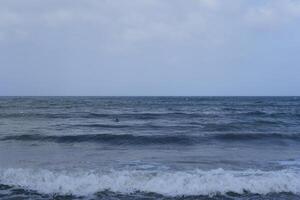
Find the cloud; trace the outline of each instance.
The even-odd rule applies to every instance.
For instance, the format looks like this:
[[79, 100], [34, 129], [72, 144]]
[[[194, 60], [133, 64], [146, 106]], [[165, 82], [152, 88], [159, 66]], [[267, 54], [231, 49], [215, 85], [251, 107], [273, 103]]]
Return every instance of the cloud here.
[[116, 0], [112, 1], [102, 0], [73, 1], [67, 0], [46, 0], [42, 3], [37, 0], [29, 0], [22, 2], [14, 0], [2, 0], [0, 10], [0, 30], [2, 41], [24, 40], [29, 39], [47, 37], [51, 34], [70, 40], [80, 38], [80, 42], [92, 42], [103, 51], [114, 53], [136, 50], [150, 44], [182, 45], [195, 44], [208, 48], [223, 45], [231, 42], [232, 38], [240, 37], [238, 33], [242, 30], [250, 30], [257, 27], [265, 29], [277, 27], [299, 18], [300, 14], [300, 2], [293, 0], [280, 0], [254, 1], [250, 2], [242, 0], [235, 1], [231, 0], [225, 2], [220, 0], [192, 0], [185, 2], [178, 0], [169, 1], [153, 0], [134, 0], [130, 1]]
[[[135, 0], [131, 1], [123, 1], [119, 0], [113, 1], [97, 1], [93, 0], [83, 1], [72, 1], [64, 0], [52, 2], [48, 1], [44, 4], [34, 0], [29, 0], [18, 5], [4, 1], [2, 3], [7, 10], [9, 10], [9, 14], [5, 14], [1, 9], [0, 21], [13, 28], [29, 29], [25, 31], [34, 31], [35, 28], [71, 28], [75, 28], [81, 25], [83, 29], [92, 27], [94, 31], [98, 32], [109, 39], [114, 39], [123, 40], [129, 42], [135, 42], [151, 40], [185, 40], [200, 33], [203, 33], [209, 19], [210, 12], [214, 12], [219, 4], [217, 0], [193, 0], [188, 3], [183, 3], [177, 0], [173, 1], [147, 0], [139, 1]], [[36, 3], [34, 7], [27, 6]], [[17, 23], [21, 20], [23, 24]]]
[[17, 31], [13, 29], [11, 29], [12, 26], [16, 26], [21, 23], [20, 17], [15, 13], [10, 11], [4, 10], [3, 9], [0, 13], [0, 41], [2, 40], [3, 42], [8, 35], [9, 34], [17, 34]]
[[[281, 84], [272, 79], [272, 73], [282, 66], [291, 68], [276, 74], [283, 74], [287, 76], [297, 76], [293, 71], [298, 63], [299, 41], [300, 28], [297, 24], [300, 14], [300, 1], [292, 0], [225, 0], [132, 0], [126, 1], [119, 0], [0, 0], [0, 55], [1, 63], [0, 83], [9, 83], [21, 91], [25, 87], [34, 94], [33, 84], [41, 85], [40, 91], [56, 90], [61, 84], [62, 91], [76, 91], [80, 88], [94, 94], [100, 90], [107, 94], [125, 94], [128, 87], [130, 91], [139, 90], [140, 94], [147, 94], [147, 86], [151, 87], [153, 92], [171, 89], [176, 92], [181, 86], [187, 95], [192, 90], [196, 95], [198, 91], [213, 91], [211, 87], [218, 84], [222, 88], [241, 87], [251, 83], [260, 82], [268, 73], [269, 83]], [[254, 91], [259, 87], [256, 83], [250, 86]], [[120, 89], [120, 84], [124, 90]]]
[[215, 9], [219, 8], [219, 7], [221, 3], [221, 1], [219, 0], [198, 0], [200, 4], [204, 5], [205, 6], [206, 6], [211, 9]]
[[252, 7], [248, 9], [248, 11], [245, 16], [246, 22], [247, 22], [253, 25], [264, 28], [275, 28], [293, 21], [294, 20], [298, 19], [300, 16], [300, 1], [292, 0], [275, 0], [271, 1], [266, 1], [266, 3], [261, 5], [255, 6]]
[[16, 13], [8, 11], [2, 10], [0, 13], [0, 26], [2, 27], [7, 25], [18, 24], [20, 21], [20, 17]]

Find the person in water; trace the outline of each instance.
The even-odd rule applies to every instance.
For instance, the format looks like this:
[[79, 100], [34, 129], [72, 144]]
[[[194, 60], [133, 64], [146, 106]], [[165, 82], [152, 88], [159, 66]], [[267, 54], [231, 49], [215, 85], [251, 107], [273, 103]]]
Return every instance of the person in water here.
[[119, 122], [119, 120], [116, 116], [115, 121], [115, 122]]

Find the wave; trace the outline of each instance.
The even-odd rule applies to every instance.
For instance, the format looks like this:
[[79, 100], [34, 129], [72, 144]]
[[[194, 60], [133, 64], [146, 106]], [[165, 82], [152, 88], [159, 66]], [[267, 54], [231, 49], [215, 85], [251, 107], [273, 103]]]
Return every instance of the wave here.
[[236, 133], [233, 133], [229, 134], [217, 134], [213, 137], [216, 139], [221, 140], [226, 140], [235, 141], [233, 140], [241, 141], [246, 140], [244, 141], [255, 140], [275, 140], [273, 139], [287, 140], [300, 141], [300, 134], [289, 134], [271, 133], [268, 134], [264, 133], [253, 133], [245, 134], [247, 133], [240, 134]]
[[154, 113], [156, 112], [150, 113], [152, 112], [146, 113], [148, 112], [134, 113], [116, 113], [112, 114], [87, 112], [80, 112], [58, 113], [52, 113], [32, 112], [21, 112], [17, 113], [1, 113], [0, 116], [2, 118], [56, 118], [66, 119], [71, 118], [110, 118], [114, 119], [117, 116], [121, 118], [138, 119], [146, 120], [149, 119], [149, 120], [154, 119], [165, 117], [169, 117], [174, 118], [178, 117], [182, 118], [183, 117], [187, 117], [191, 118], [207, 116], [208, 114], [202, 113], [198, 113], [176, 112], [160, 112]]
[[283, 112], [273, 111], [275, 110], [269, 111], [247, 111], [245, 112], [241, 110], [235, 110], [238, 112], [234, 113], [230, 113], [233, 114], [244, 116], [259, 117], [269, 117], [273, 118], [282, 117], [291, 117], [296, 116], [295, 113]]
[[29, 135], [25, 135], [7, 136], [1, 139], [3, 141], [9, 140], [30, 141], [45, 141], [63, 143], [87, 142], [109, 143], [116, 145], [139, 145], [162, 144], [174, 144], [183, 145], [190, 144], [194, 143], [193, 137], [181, 136], [172, 136], [154, 135], [150, 136], [144, 135], [136, 136], [128, 134], [119, 135], [109, 134], [103, 134], [77, 135], [49, 136], [51, 135], [46, 136], [34, 134]]
[[244, 111], [244, 109], [238, 108], [223, 108], [224, 111], [230, 111], [226, 113], [231, 114], [233, 114], [247, 116], [264, 116], [268, 115], [268, 113], [263, 111]]
[[66, 195], [71, 194], [77, 196], [86, 196], [105, 191], [117, 192], [124, 194], [128, 194], [136, 192], [141, 192], [154, 193], [169, 196], [180, 196], [184, 195], [188, 196], [225, 194], [231, 192], [239, 194], [249, 193], [262, 194], [287, 192], [299, 194], [300, 188], [300, 175], [299, 171], [288, 170], [276, 171], [244, 170], [246, 171], [228, 171], [221, 169], [206, 171], [199, 170], [166, 172], [160, 171], [121, 171], [99, 172], [54, 172], [46, 170], [18, 169], [9, 168], [0, 170], [0, 182], [4, 185], [16, 186], [36, 191], [47, 194], [61, 194]]
[[0, 139], [2, 141], [8, 141], [12, 140], [21, 141], [42, 141], [46, 142], [69, 143], [89, 142], [100, 143], [108, 143], [112, 145], [164, 145], [162, 144], [186, 145], [205, 144], [215, 142], [242, 142], [261, 141], [265, 141], [267, 142], [277, 140], [283, 141], [284, 140], [291, 140], [296, 142], [300, 142], [300, 134], [282, 134], [274, 133], [270, 134], [256, 133], [248, 133], [238, 134], [233, 133], [229, 134], [206, 134], [198, 136], [194, 135], [190, 136], [186, 135], [139, 135], [123, 134], [119, 135], [111, 134], [98, 134], [76, 135], [45, 135], [33, 134], [23, 135], [5, 136]]
[[296, 167], [300, 166], [300, 159], [289, 159], [291, 160], [287, 160], [277, 161], [277, 163], [283, 166], [298, 166]]
[[115, 124], [117, 125], [109, 124], [77, 124], [73, 125], [67, 125], [67, 127], [71, 128], [75, 127], [88, 128], [108, 128], [112, 129], [127, 128], [134, 128], [138, 126], [134, 125], [123, 125]]
[[67, 128], [90, 128], [109, 129], [129, 129], [130, 127], [130, 130], [182, 130], [195, 129], [199, 129], [197, 130], [203, 129], [204, 126], [199, 123], [191, 123], [193, 122], [181, 125], [177, 125], [155, 124], [121, 124], [117, 123], [113, 124], [107, 124], [93, 123], [85, 124], [63, 125], [59, 125], [56, 127]]
[[245, 130], [253, 128], [262, 128], [266, 127], [270, 128], [270, 126], [275, 127], [283, 126], [287, 126], [285, 122], [279, 121], [257, 120], [252, 122], [233, 122], [225, 123], [221, 122], [211, 123], [204, 123], [200, 121], [193, 121], [179, 124], [169, 124], [171, 125], [163, 124], [153, 124], [149, 123], [139, 124], [124, 124], [120, 123], [108, 124], [93, 123], [89, 124], [76, 124], [70, 125], [66, 124], [58, 125], [59, 127], [66, 128], [91, 128], [122, 129], [129, 129], [127, 128], [138, 130], [136, 129], [151, 130], [155, 129], [160, 130], [194, 130], [212, 132], [238, 131]]
[[[9, 113], [0, 113], [0, 117], [5, 118], [16, 118], [20, 117], [25, 118], [23, 117], [30, 118], [63, 118], [61, 119], [70, 118], [113, 118], [117, 116], [123, 118], [127, 118], [147, 120], [163, 118], [199, 118], [204, 117], [224, 115], [224, 114], [231, 115], [255, 116], [280, 117], [288, 116], [295, 117], [299, 117], [299, 113], [294, 113], [272, 112], [272, 113], [261, 111], [254, 111], [242, 112], [239, 110], [233, 110], [232, 109], [233, 113], [228, 113], [220, 111], [216, 112], [198, 111], [200, 112], [154, 112], [148, 112], [126, 113], [104, 113], [82, 112], [56, 113], [29, 112]], [[230, 110], [225, 110], [228, 111]]]

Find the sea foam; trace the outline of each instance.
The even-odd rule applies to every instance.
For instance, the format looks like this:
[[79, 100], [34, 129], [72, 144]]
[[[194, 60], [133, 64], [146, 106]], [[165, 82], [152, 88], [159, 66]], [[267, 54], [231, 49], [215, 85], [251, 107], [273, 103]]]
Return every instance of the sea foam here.
[[55, 172], [46, 170], [16, 169], [4, 169], [0, 170], [0, 184], [11, 185], [48, 194], [72, 194], [78, 196], [85, 196], [108, 190], [114, 192], [124, 193], [125, 194], [137, 192], [152, 192], [168, 196], [191, 195], [205, 195], [224, 194], [228, 192], [233, 192], [241, 194], [247, 192], [261, 194], [285, 192], [290, 192], [295, 194], [299, 194], [300, 188], [300, 172], [295, 170], [267, 171], [254, 170], [238, 171], [231, 171], [219, 169], [208, 171], [197, 170], [191, 171], [176, 171], [172, 172], [136, 170], [130, 171], [112, 171], [104, 173], [96, 172]]

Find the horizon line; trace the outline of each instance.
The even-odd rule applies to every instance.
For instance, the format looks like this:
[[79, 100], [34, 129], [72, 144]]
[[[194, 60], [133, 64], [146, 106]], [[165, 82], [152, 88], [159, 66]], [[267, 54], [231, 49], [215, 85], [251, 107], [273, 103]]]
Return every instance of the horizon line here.
[[0, 97], [300, 97], [300, 95], [0, 95]]

